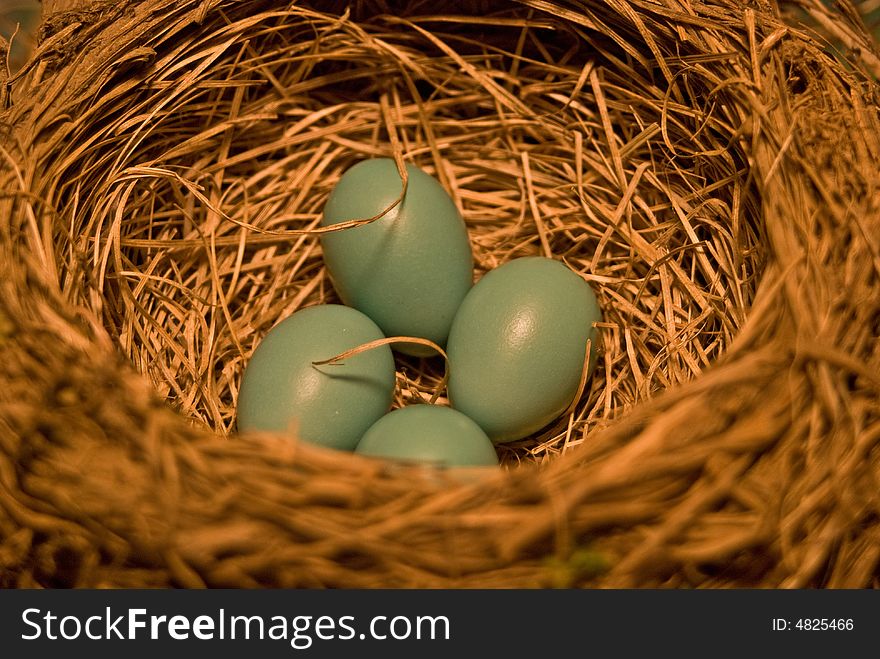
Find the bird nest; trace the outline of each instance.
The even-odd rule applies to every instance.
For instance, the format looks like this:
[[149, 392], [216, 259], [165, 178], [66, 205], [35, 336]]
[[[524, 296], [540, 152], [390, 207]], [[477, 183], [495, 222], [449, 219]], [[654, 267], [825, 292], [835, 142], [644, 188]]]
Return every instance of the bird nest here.
[[[568, 587], [875, 586], [880, 558], [880, 351], [880, 233], [878, 87], [869, 73], [877, 51], [855, 19], [808, 0], [777, 6], [722, 1], [452, 2], [436, 15], [424, 3], [322, 2], [129, 0], [87, 3], [47, 16], [35, 57], [3, 86], [0, 221], [0, 582], [4, 586]], [[299, 308], [338, 300], [324, 268], [316, 229], [328, 194], [344, 171], [359, 160], [380, 156], [401, 158], [437, 176], [461, 210], [471, 238], [478, 276], [515, 257], [541, 254], [563, 261], [591, 284], [603, 308], [598, 363], [580, 398], [563, 418], [523, 441], [499, 447], [503, 469], [477, 480], [360, 458], [277, 437], [241, 437], [235, 433], [235, 409], [243, 368], [268, 328]], [[394, 406], [428, 400], [444, 376], [442, 360], [400, 357]], [[801, 19], [828, 19], [847, 49], [837, 52]]]

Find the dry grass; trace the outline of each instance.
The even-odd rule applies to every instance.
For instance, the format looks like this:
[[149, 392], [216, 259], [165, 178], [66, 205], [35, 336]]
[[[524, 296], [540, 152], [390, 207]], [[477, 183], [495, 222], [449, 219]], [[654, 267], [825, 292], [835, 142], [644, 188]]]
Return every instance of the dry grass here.
[[[721, 99], [704, 98], [707, 81], [682, 89], [682, 98], [665, 98], [635, 62], [612, 72], [596, 64], [612, 53], [590, 52], [568, 26], [507, 9], [467, 24], [458, 18], [375, 16], [364, 22], [295, 9], [270, 15], [229, 14], [227, 28], [203, 39], [190, 39], [170, 57], [157, 52], [153, 67], [132, 94], [95, 102], [64, 164], [75, 172], [55, 194], [77, 200], [59, 276], [72, 298], [96, 311], [125, 355], [180, 412], [223, 434], [233, 430], [239, 378], [253, 348], [271, 326], [300, 307], [337, 300], [323, 267], [318, 239], [291, 233], [316, 227], [325, 199], [343, 171], [362, 158], [392, 155], [392, 136], [400, 141], [403, 158], [437, 175], [461, 207], [472, 238], [479, 274], [513, 257], [538, 253], [564, 260], [595, 286], [605, 312], [603, 357], [590, 390], [572, 415], [513, 451], [509, 458], [542, 458], [581, 443], [589, 432], [657, 392], [693, 378], [719, 357], [744, 320], [762, 264], [760, 223], [743, 156], [729, 149], [731, 134], [743, 120]], [[434, 389], [442, 372], [442, 361], [400, 359], [398, 405]]]
[[[13, 72], [17, 71], [26, 63], [35, 47], [36, 41], [36, 33], [40, 18], [40, 3], [36, 0], [4, 0], [0, 6], [0, 39], [5, 40], [0, 48], [0, 62], [5, 68], [8, 62], [8, 68]], [[6, 43], [9, 47], [7, 52]]]
[[[150, 0], [57, 19], [31, 66], [14, 79], [6, 142], [0, 240], [9, 270], [0, 318], [10, 376], [0, 397], [1, 465], [17, 474], [0, 512], [11, 582], [213, 585], [866, 585], [876, 580], [877, 498], [877, 331], [880, 252], [872, 240], [878, 229], [876, 85], [860, 72], [875, 56], [853, 22], [834, 23], [861, 51], [844, 65], [824, 52], [821, 41], [779, 15], [729, 2], [544, 3], [457, 2], [441, 17], [416, 0], [392, 15], [383, 2], [321, 3], [319, 12], [300, 5]], [[471, 486], [439, 487], [437, 480], [299, 446], [231, 439], [241, 369], [269, 327], [300, 307], [336, 299], [323, 267], [316, 229], [324, 201], [341, 173], [360, 159], [395, 153], [439, 177], [464, 212], [480, 274], [514, 257], [540, 253], [563, 260], [592, 284], [604, 309], [601, 354], [594, 377], [572, 412], [538, 435], [502, 449], [506, 464], [530, 463]], [[431, 396], [444, 372], [440, 360], [401, 358], [396, 405]], [[75, 554], [77, 570], [62, 574], [56, 553]], [[825, 16], [821, 3], [804, 0], [797, 8]], [[148, 376], [147, 387], [125, 364]]]

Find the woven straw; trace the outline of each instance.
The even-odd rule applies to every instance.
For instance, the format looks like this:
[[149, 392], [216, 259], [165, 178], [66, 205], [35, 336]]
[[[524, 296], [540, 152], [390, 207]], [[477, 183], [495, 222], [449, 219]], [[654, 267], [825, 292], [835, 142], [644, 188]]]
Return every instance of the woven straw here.
[[[880, 195], [877, 51], [848, 3], [833, 11], [817, 0], [795, 3], [674, 0], [272, 3], [267, 0], [120, 0], [51, 6], [31, 64], [0, 86], [0, 120], [0, 586], [366, 587], [863, 587], [877, 585], [880, 553]], [[478, 275], [516, 256], [542, 253], [563, 260], [596, 289], [605, 314], [598, 367], [572, 411], [543, 432], [502, 450], [504, 469], [475, 480], [359, 458], [275, 437], [241, 437], [235, 433], [235, 403], [242, 370], [259, 339], [279, 320], [302, 306], [335, 300], [313, 231], [332, 183], [355, 161], [394, 155], [436, 174], [461, 206], [473, 241]], [[400, 358], [395, 406], [426, 400], [443, 376], [442, 362]]]

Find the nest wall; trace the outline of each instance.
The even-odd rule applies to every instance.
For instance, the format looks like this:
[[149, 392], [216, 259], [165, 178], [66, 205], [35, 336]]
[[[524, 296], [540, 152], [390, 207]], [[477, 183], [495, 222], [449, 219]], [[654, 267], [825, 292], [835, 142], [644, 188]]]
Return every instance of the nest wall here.
[[[798, 20], [827, 10], [818, 2], [744, 6], [734, 2], [450, 3], [442, 16], [420, 2], [299, 3], [147, 0], [88, 4], [48, 15], [36, 56], [3, 87], [0, 339], [0, 480], [0, 571], [3, 585], [90, 586], [737, 586], [868, 586], [876, 583], [878, 557], [878, 345], [880, 326], [877, 85], [870, 75], [875, 50], [854, 16], [834, 15], [836, 34], [860, 54], [839, 54]], [[569, 417], [502, 452], [507, 469], [477, 482], [378, 463], [270, 437], [238, 437], [234, 432], [235, 403], [243, 365], [266, 330], [299, 307], [335, 300], [313, 231], [327, 195], [342, 171], [362, 158], [397, 154], [438, 176], [461, 207], [474, 247], [478, 275], [514, 257], [540, 253], [563, 260], [592, 284], [604, 309], [600, 360], [592, 381]], [[396, 406], [427, 398], [442, 375], [442, 364], [411, 358], [400, 363]]]

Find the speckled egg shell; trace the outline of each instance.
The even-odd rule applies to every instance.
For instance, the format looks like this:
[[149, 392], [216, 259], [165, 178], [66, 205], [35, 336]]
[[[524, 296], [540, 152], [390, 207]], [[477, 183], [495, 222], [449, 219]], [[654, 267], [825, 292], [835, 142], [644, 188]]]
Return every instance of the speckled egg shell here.
[[337, 365], [312, 366], [312, 362], [325, 360], [364, 343], [383, 338], [383, 334], [373, 321], [357, 310], [340, 305], [320, 305], [299, 310], [272, 328], [255, 350], [245, 369], [238, 399], [237, 418], [239, 432], [268, 431], [290, 434], [308, 442], [343, 450], [353, 450], [365, 431], [390, 408], [395, 383], [395, 367], [391, 350], [385, 346], [358, 354]]
[[[428, 339], [444, 346], [456, 310], [473, 283], [473, 261], [467, 230], [459, 212], [450, 196], [437, 180], [413, 165], [407, 165], [408, 187], [404, 201], [384, 216], [368, 225], [322, 235], [321, 239], [325, 263], [335, 288], [343, 302], [358, 309], [374, 320], [387, 336], [414, 336]], [[380, 158], [360, 162], [345, 172], [332, 191], [324, 208], [322, 227], [354, 219], [372, 217], [391, 205], [400, 194], [402, 182], [393, 159]], [[432, 354], [429, 348], [410, 344], [394, 347], [402, 352], [419, 355]]]
[[489, 272], [474, 286], [461, 305], [451, 329], [447, 349], [450, 365], [449, 395], [452, 406], [476, 421], [495, 443], [520, 439], [542, 428], [563, 412], [576, 395], [582, 372], [587, 340], [592, 339], [591, 357], [596, 355], [597, 332], [593, 325], [601, 316], [596, 298], [589, 284], [559, 261], [541, 257], [526, 257], [511, 261]]

